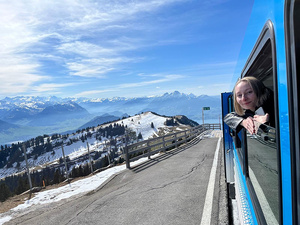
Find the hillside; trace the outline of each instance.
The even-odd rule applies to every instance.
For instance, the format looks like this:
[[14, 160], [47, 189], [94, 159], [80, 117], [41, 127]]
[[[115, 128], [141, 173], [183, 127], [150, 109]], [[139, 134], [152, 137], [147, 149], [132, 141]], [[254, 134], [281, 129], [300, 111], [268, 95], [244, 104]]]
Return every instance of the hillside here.
[[[198, 124], [190, 120], [183, 116], [168, 117], [159, 115], [151, 112], [146, 112], [109, 123], [104, 124], [86, 129], [79, 130], [74, 133], [62, 135], [58, 134], [50, 136], [40, 136], [25, 142], [27, 149], [27, 155], [29, 164], [31, 168], [36, 170], [50, 166], [58, 165], [59, 160], [62, 156], [62, 151], [61, 147], [63, 144], [65, 154], [68, 159], [76, 163], [68, 169], [71, 170], [76, 164], [84, 164], [88, 158], [82, 156], [87, 156], [87, 143], [89, 143], [90, 150], [93, 154], [94, 160], [96, 155], [101, 158], [109, 154], [114, 158], [118, 159], [119, 155], [122, 154], [122, 150], [125, 146], [124, 139], [125, 129], [130, 138], [129, 143], [136, 141], [138, 134], [141, 134], [143, 140], [153, 137], [165, 134], [175, 129], [184, 129]], [[8, 148], [0, 151], [0, 178], [24, 171], [25, 163], [21, 148], [23, 143], [15, 144]], [[172, 120], [176, 126], [166, 126], [167, 120]], [[114, 146], [109, 152], [106, 147], [109, 142]]]

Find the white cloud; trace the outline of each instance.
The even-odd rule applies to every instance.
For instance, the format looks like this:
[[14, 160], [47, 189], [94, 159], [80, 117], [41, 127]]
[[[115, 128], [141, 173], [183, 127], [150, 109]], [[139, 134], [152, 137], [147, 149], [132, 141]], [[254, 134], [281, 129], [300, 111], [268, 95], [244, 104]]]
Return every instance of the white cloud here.
[[44, 83], [38, 86], [33, 87], [32, 90], [36, 92], [42, 92], [55, 91], [63, 87], [75, 86], [74, 85], [76, 84], [72, 83], [66, 83], [62, 84], [52, 83]]
[[[118, 0], [114, 1], [100, 0], [64, 0], [60, 1], [56, 0], [50, 1], [29, 0], [27, 1], [11, 0], [9, 1], [0, 1], [0, 59], [18, 59], [6, 65], [0, 65], [0, 80], [5, 86], [0, 93], [21, 93], [30, 90], [43, 91], [66, 87], [57, 85], [45, 83], [44, 85], [40, 82], [48, 82], [50, 78], [56, 71], [44, 70], [46, 61], [56, 65], [60, 68], [65, 67], [64, 74], [72, 75], [74, 80], [79, 77], [98, 78], [107, 78], [110, 72], [122, 70], [125, 64], [140, 62], [147, 58], [132, 53], [135, 51], [152, 46], [179, 43], [175, 36], [166, 37], [153, 42], [154, 35], [161, 35], [161, 31], [167, 34], [169, 23], [164, 21], [166, 26], [158, 26], [152, 23], [151, 15], [174, 3], [188, 1], [186, 0], [160, 0], [138, 1]], [[178, 75], [168, 76], [150, 81], [122, 84], [117, 88], [139, 87], [178, 79]], [[62, 74], [62, 70], [56, 73]]]
[[67, 66], [71, 72], [69, 73], [74, 76], [89, 77], [94, 77], [103, 78], [106, 76], [102, 75], [110, 71], [114, 70], [115, 69], [111, 67], [107, 67], [99, 65], [83, 64], [85, 63], [69, 62], [71, 63], [67, 63]]
[[175, 74], [173, 75], [167, 75], [163, 77], [160, 79], [153, 80], [140, 82], [134, 83], [126, 83], [118, 85], [118, 88], [127, 88], [138, 87], [150, 85], [155, 84], [166, 82], [170, 82], [170, 81], [179, 79], [185, 77], [181, 75], [177, 75]]
[[184, 78], [184, 76], [175, 74], [170, 74], [172, 75], [161, 75], [161, 78], [159, 79], [152, 80], [148, 81], [144, 81], [132, 83], [125, 83], [113, 86], [114, 87], [103, 88], [100, 90], [95, 90], [85, 91], [77, 94], [76, 96], [82, 96], [87, 97], [96, 94], [104, 93], [109, 92], [113, 92], [120, 91], [120, 89], [129, 89], [141, 87], [148, 86], [161, 83], [168, 82], [179, 79]]
[[118, 57], [112, 58], [100, 58], [86, 59], [71, 61], [66, 63], [66, 67], [70, 70], [70, 75], [84, 77], [86, 77], [106, 78], [105, 74], [112, 71], [116, 69], [115, 66], [120, 64], [123, 63], [130, 62], [136, 59], [132, 59], [124, 57]]
[[106, 89], [96, 90], [85, 91], [77, 94], [74, 96], [81, 97], [85, 97], [92, 96], [98, 94], [110, 92], [112, 92], [116, 91], [116, 89], [110, 88]]
[[34, 83], [40, 81], [49, 79], [49, 77], [45, 76], [36, 75], [35, 72], [39, 66], [38, 64], [33, 64], [33, 62], [27, 62], [27, 59], [13, 58], [8, 58], [2, 59], [0, 69], [0, 82], [2, 85], [0, 90], [0, 94], [6, 95], [11, 94], [17, 94], [28, 91]]
[[56, 48], [64, 54], [75, 54], [86, 57], [92, 57], [90, 58], [109, 55], [113, 55], [114, 53], [113, 49], [107, 48], [102, 47], [98, 45], [86, 42], [76, 41], [75, 42], [65, 43]]

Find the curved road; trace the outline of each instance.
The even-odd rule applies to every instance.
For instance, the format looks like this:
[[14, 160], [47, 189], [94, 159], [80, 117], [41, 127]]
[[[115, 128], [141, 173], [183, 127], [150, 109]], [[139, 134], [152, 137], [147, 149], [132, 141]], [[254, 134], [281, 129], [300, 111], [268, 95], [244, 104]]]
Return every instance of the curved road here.
[[[7, 224], [26, 224], [30, 225], [39, 224], [102, 224], [104, 225], [111, 224], [134, 225], [132, 224], [147, 225], [154, 225], [164, 224], [181, 225], [185, 224], [190, 225], [201, 223], [202, 215], [213, 161], [217, 146], [218, 138], [211, 138], [205, 137], [201, 140], [199, 138], [188, 144], [168, 152], [126, 171], [114, 176], [106, 184], [101, 186], [98, 190], [76, 199], [58, 203], [39, 208], [35, 211], [22, 216], [8, 222]], [[217, 167], [212, 210], [211, 215], [211, 224], [222, 224], [220, 216], [222, 211], [227, 212], [226, 208], [219, 204], [221, 198], [225, 198], [224, 195], [226, 184], [220, 182], [223, 176], [220, 169], [220, 165], [224, 162], [220, 151]]]

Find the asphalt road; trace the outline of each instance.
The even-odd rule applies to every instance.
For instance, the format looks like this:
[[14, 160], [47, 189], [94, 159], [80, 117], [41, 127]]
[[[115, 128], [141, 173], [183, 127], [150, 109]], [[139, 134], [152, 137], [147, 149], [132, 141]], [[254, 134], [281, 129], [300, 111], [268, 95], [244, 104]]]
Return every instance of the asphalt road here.
[[[53, 204], [43, 207], [38, 208], [34, 211], [10, 221], [6, 224], [26, 224], [30, 225], [39, 224], [97, 224], [148, 225], [170, 224], [175, 225], [191, 225], [195, 224], [199, 225], [201, 222], [213, 160], [217, 145], [218, 138], [203, 138], [162, 155], [112, 177], [109, 182], [101, 186], [98, 190], [76, 199]], [[227, 210], [223, 201], [225, 197], [225, 187], [222, 181], [223, 174], [222, 169], [223, 158], [221, 150], [217, 164], [216, 178], [214, 187], [213, 204], [211, 215], [211, 224], [227, 224], [226, 215]]]

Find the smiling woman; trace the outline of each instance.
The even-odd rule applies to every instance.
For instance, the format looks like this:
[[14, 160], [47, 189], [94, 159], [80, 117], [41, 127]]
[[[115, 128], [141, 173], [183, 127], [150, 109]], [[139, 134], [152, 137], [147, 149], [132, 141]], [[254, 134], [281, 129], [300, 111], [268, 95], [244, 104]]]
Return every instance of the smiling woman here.
[[250, 134], [256, 133], [255, 121], [261, 124], [267, 123], [274, 127], [274, 121], [273, 98], [273, 94], [271, 90], [264, 86], [262, 82], [254, 77], [248, 76], [250, 77], [245, 77], [239, 80], [236, 84], [233, 91], [233, 97], [235, 112], [230, 113], [225, 116], [224, 121], [227, 125], [238, 132], [242, 127], [246, 128]]
[[249, 84], [245, 82], [240, 82], [236, 87], [236, 99], [238, 103], [242, 108], [252, 110], [250, 111], [254, 111], [256, 106], [257, 97], [253, 90]]

